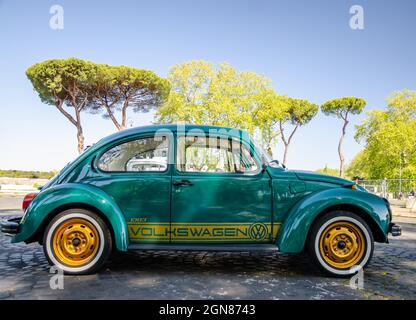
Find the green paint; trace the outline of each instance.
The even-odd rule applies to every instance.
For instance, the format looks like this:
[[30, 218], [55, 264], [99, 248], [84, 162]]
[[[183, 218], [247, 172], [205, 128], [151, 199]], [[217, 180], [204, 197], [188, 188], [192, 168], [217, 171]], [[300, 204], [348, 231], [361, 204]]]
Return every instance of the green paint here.
[[[314, 173], [298, 172], [270, 166], [262, 170], [262, 156], [246, 133], [239, 130], [232, 130], [233, 139], [237, 139], [251, 151], [260, 169], [250, 174], [234, 173], [179, 172], [174, 164], [176, 157], [176, 142], [177, 134], [175, 125], [161, 125], [135, 128], [116, 133], [99, 141], [61, 171], [59, 175], [48, 183], [30, 205], [14, 242], [38, 240], [35, 236], [48, 220], [62, 208], [88, 207], [103, 215], [113, 230], [116, 249], [126, 251], [130, 242], [182, 242], [198, 242], [196, 236], [219, 238], [216, 242], [229, 242], [276, 243], [281, 252], [299, 252], [303, 250], [310, 226], [322, 211], [345, 206], [358, 211], [384, 235], [380, 241], [386, 241], [390, 217], [384, 200], [361, 189], [353, 190], [342, 186], [352, 182], [340, 178]], [[165, 172], [102, 172], [96, 167], [96, 162], [104, 152], [121, 143], [140, 137], [152, 136], [158, 129], [168, 132], [170, 150], [168, 156], [170, 164]], [[148, 239], [129, 239], [128, 224], [142, 221], [158, 226], [163, 229], [149, 229], [153, 236]], [[212, 134], [214, 129], [225, 132], [227, 128], [204, 126], [185, 126], [185, 133], [197, 130], [199, 135], [223, 136], [219, 133]], [[192, 186], [174, 186], [171, 181], [188, 180]], [[192, 228], [192, 223], [205, 224], [207, 228]], [[129, 228], [136, 235], [139, 230]], [[232, 226], [244, 225], [247, 229]], [[261, 223], [254, 228], [249, 228], [256, 223]], [[260, 224], [267, 225], [265, 230]]]

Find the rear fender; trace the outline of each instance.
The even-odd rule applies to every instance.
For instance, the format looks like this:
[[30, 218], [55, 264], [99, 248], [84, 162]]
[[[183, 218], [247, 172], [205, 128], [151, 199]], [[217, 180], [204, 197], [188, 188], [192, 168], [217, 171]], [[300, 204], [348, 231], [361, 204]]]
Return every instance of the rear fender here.
[[124, 217], [120, 209], [110, 196], [100, 189], [91, 185], [70, 183], [51, 187], [41, 192], [31, 203], [26, 212], [19, 227], [19, 231], [11, 241], [14, 242], [27, 241], [36, 234], [45, 221], [52, 219], [51, 214], [56, 213], [60, 207], [76, 207], [78, 205], [84, 205], [95, 208], [104, 215], [107, 221], [111, 224], [116, 248], [120, 251], [127, 251], [129, 241], [127, 225]]

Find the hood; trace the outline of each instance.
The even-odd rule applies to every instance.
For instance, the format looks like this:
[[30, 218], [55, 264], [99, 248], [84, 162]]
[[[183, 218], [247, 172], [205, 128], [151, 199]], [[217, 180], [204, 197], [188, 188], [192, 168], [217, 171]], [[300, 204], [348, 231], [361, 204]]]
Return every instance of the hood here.
[[293, 172], [300, 180], [311, 181], [323, 182], [336, 184], [341, 185], [352, 184], [353, 182], [349, 180], [334, 176], [315, 172], [303, 171], [293, 171]]

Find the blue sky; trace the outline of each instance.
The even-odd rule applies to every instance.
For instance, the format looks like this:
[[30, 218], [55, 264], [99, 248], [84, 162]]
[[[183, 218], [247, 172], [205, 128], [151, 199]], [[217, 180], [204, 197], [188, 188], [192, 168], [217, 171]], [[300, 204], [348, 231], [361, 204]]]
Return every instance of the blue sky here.
[[[406, 88], [416, 89], [415, 35], [416, 27], [416, 0], [351, 1], [336, 0], [314, 1], [243, 0], [201, 1], [170, 0], [161, 1], [36, 1], [0, 0], [0, 36], [1, 40], [0, 61], [0, 169], [32, 169], [41, 170], [58, 169], [76, 156], [76, 128], [53, 107], [42, 104], [25, 75], [25, 71], [31, 64], [51, 58], [77, 57], [103, 63], [128, 65], [152, 70], [165, 77], [171, 65], [195, 59], [202, 59], [214, 62], [228, 62], [240, 70], [250, 70], [271, 78], [277, 92], [300, 98], [306, 98], [318, 104], [335, 97], [351, 95], [365, 98], [368, 104], [366, 110], [385, 107], [385, 97], [393, 91]], [[338, 167], [337, 145], [341, 126], [340, 121], [320, 115], [296, 134], [289, 155], [289, 167], [312, 170], [325, 166]], [[85, 114], [82, 119], [87, 145], [115, 131], [109, 120]], [[349, 8], [356, 3], [364, 8], [365, 30], [352, 30], [349, 26]], [[354, 116], [345, 141], [345, 157], [350, 160], [362, 147], [353, 140], [353, 127], [363, 116]], [[64, 30], [52, 30], [49, 26], [50, 8], [54, 3], [64, 7]], [[153, 114], [129, 114], [130, 120], [134, 125], [149, 124], [153, 118]], [[278, 146], [278, 159], [283, 153]]]

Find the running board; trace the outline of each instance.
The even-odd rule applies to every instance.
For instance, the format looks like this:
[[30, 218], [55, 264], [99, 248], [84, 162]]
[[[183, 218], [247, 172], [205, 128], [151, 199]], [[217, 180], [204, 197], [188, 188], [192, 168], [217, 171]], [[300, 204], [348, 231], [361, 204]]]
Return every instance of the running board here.
[[233, 244], [211, 245], [199, 245], [177, 244], [129, 244], [128, 250], [136, 251], [137, 250], [162, 250], [167, 251], [171, 250], [178, 251], [226, 251], [224, 252], [233, 251], [278, 251], [278, 247], [273, 244]]

